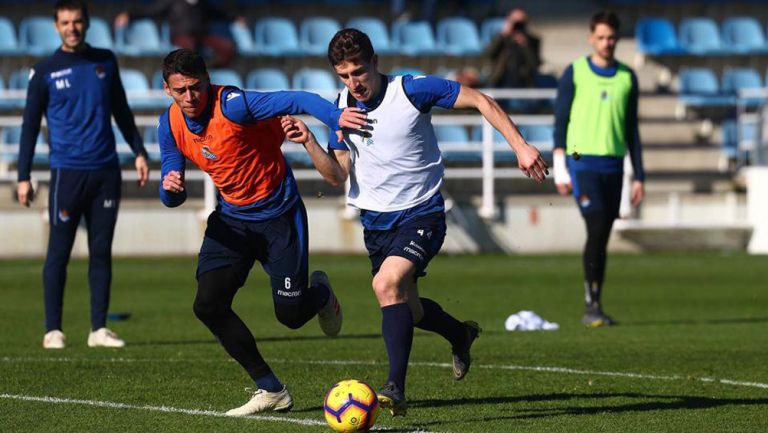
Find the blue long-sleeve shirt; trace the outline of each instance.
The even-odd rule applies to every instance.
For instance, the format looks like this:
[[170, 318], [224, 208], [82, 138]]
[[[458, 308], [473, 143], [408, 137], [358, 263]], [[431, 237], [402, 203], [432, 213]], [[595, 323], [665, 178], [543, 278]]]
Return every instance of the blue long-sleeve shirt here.
[[[320, 120], [334, 131], [339, 129], [339, 118], [342, 110], [316, 94], [300, 91], [259, 92], [242, 90], [234, 87], [228, 87], [221, 92], [220, 102], [223, 115], [232, 122], [245, 125], [282, 115], [288, 115], [308, 113]], [[241, 219], [252, 220], [264, 220], [280, 215], [291, 207], [298, 199], [298, 192], [293, 175], [289, 166], [285, 178], [279, 188], [268, 196], [254, 203], [239, 206], [227, 202], [220, 197], [218, 202], [220, 210], [225, 214]], [[160, 117], [158, 128], [158, 136], [161, 153], [161, 178], [171, 171], [184, 172], [186, 159], [177, 146], [170, 128], [169, 111], [167, 110]], [[194, 119], [184, 116], [187, 128], [194, 133], [202, 133], [209, 121], [215, 100], [213, 93], [209, 90], [210, 97], [206, 109], [199, 117]], [[174, 207], [181, 205], [186, 199], [186, 190], [176, 194], [165, 190], [160, 185], [160, 198], [165, 206]], [[245, 145], [255, 145], [258, 143], [245, 143]]]
[[[638, 122], [638, 109], [639, 89], [636, 75], [632, 71], [632, 89], [629, 96], [625, 125], [625, 140], [636, 180], [644, 181], [645, 177], [641, 154], [641, 145]], [[556, 148], [566, 149], [566, 142], [568, 125], [570, 118], [571, 108], [575, 92], [573, 80], [573, 66], [569, 65], [562, 75], [559, 82], [555, 108], [555, 122], [554, 143]], [[607, 165], [615, 166], [620, 170], [622, 166], [621, 162], [608, 161], [606, 165], [606, 159], [616, 159], [611, 157], [589, 156], [582, 156], [577, 164], [599, 167], [603, 167]], [[619, 69], [615, 66], [603, 68], [596, 65], [588, 58], [589, 67], [596, 74], [606, 77], [613, 77]]]
[[113, 166], [119, 167], [111, 121], [113, 115], [120, 130], [135, 154], [147, 156], [141, 136], [137, 129], [120, 79], [118, 66], [114, 55], [111, 51], [88, 46], [84, 51], [76, 53], [63, 52], [60, 48], [50, 57], [35, 65], [30, 74], [20, 142], [18, 169], [18, 181], [29, 180], [33, 156], [42, 117], [46, 116], [48, 126], [51, 168], [62, 168], [90, 170]]

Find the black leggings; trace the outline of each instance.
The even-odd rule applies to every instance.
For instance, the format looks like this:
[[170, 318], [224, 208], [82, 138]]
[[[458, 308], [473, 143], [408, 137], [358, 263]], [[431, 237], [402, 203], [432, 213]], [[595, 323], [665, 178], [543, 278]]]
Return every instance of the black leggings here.
[[[231, 357], [235, 359], [249, 374], [255, 380], [270, 373], [270, 368], [259, 352], [253, 335], [244, 323], [231, 308], [234, 296], [242, 285], [242, 270], [235, 266], [229, 266], [202, 273], [198, 279], [198, 289], [193, 308], [195, 314], [210, 330]], [[291, 329], [298, 329], [315, 315], [318, 310], [317, 300], [311, 296], [306, 298], [306, 302], [297, 305], [275, 304], [275, 314], [279, 321]]]
[[591, 294], [592, 302], [600, 302], [600, 292], [604, 281], [607, 258], [607, 247], [614, 219], [613, 215], [609, 215], [603, 212], [591, 212], [583, 215], [587, 230], [587, 240], [585, 244], [583, 255], [583, 263], [585, 283], [589, 291], [588, 298]]

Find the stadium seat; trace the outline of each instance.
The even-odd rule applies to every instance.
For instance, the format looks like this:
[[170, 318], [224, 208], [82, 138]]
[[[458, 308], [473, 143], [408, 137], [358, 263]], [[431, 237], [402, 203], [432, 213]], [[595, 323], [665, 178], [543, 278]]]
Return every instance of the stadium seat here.
[[443, 18], [437, 25], [437, 45], [445, 54], [458, 56], [465, 55], [474, 55], [479, 54], [482, 50], [477, 29], [474, 23], [467, 18], [457, 17]]
[[399, 67], [394, 69], [390, 73], [390, 75], [405, 75], [420, 76], [427, 75], [426, 72], [416, 68], [408, 67]]
[[209, 69], [209, 75], [211, 83], [221, 85], [225, 85], [234, 86], [240, 88], [244, 88], [244, 84], [242, 79], [240, 75], [236, 71], [226, 68], [228, 69]]
[[719, 88], [716, 76], [713, 71], [707, 68], [682, 68], [679, 74], [679, 99], [684, 105], [689, 106], [707, 107], [708, 106], [725, 106], [735, 104], [735, 97], [721, 94]]
[[393, 26], [392, 32], [393, 38], [400, 53], [408, 56], [429, 55], [439, 54], [435, 42], [431, 25], [426, 21], [415, 21], [411, 22], [396, 22]]
[[149, 159], [152, 161], [160, 161], [161, 158], [159, 150], [159, 145], [158, 132], [156, 126], [149, 126], [144, 128], [143, 137], [144, 144], [148, 154]]
[[49, 16], [33, 16], [22, 19], [19, 28], [19, 45], [22, 51], [33, 56], [45, 56], [50, 55], [61, 46], [61, 39], [53, 24], [53, 19]]
[[297, 32], [293, 22], [285, 18], [270, 17], [261, 19], [255, 24], [255, 39], [256, 50], [260, 53], [273, 56], [296, 55], [302, 53], [299, 43]]
[[664, 18], [640, 18], [635, 27], [635, 37], [638, 51], [645, 54], [655, 56], [681, 54], [684, 53], [684, 49], [680, 46], [675, 30], [671, 22]]
[[441, 153], [446, 162], [459, 162], [463, 163], [472, 162], [480, 162], [482, 159], [481, 148], [474, 143], [470, 143], [468, 131], [463, 125], [449, 125], [439, 124], [434, 126], [435, 133]]
[[680, 23], [679, 32], [680, 45], [690, 54], [703, 55], [711, 55], [722, 54], [728, 51], [724, 48], [720, 37], [720, 33], [714, 20], [706, 17], [692, 17], [683, 19]]
[[0, 17], [0, 55], [12, 55], [21, 54], [22, 52], [18, 42], [12, 22], [7, 17]]
[[381, 19], [374, 17], [354, 17], [347, 22], [346, 28], [355, 28], [367, 34], [372, 43], [375, 52], [379, 54], [389, 54], [394, 53], [395, 49], [386, 26]]
[[326, 17], [313, 17], [305, 19], [300, 25], [299, 36], [301, 48], [307, 53], [314, 55], [327, 55], [328, 45], [333, 37], [341, 28], [339, 23], [334, 19]]
[[529, 125], [521, 125], [520, 129], [523, 136], [528, 142], [538, 148], [542, 153], [547, 152], [551, 152], [554, 148], [554, 125], [534, 124]]
[[480, 33], [481, 41], [484, 46], [488, 45], [493, 39], [496, 35], [500, 33], [507, 18], [503, 17], [493, 17], [485, 19], [481, 25], [480, 29]]
[[293, 76], [292, 87], [295, 90], [306, 90], [316, 92], [322, 92], [325, 97], [339, 89], [341, 85], [331, 73], [324, 69], [308, 68], [304, 68], [297, 71]]
[[766, 53], [766, 40], [759, 22], [754, 17], [733, 17], [725, 19], [721, 25], [722, 41], [732, 51], [740, 53]]
[[[16, 163], [18, 160], [18, 147], [20, 143], [21, 133], [21, 126], [5, 126], [2, 131], [2, 137], [0, 137], [0, 141], [4, 145], [2, 154], [0, 157], [5, 163]], [[49, 160], [49, 149], [42, 129], [37, 138], [33, 160], [33, 164], [47, 164]], [[5, 146], [13, 146], [12, 150]]]
[[164, 88], [163, 82], [164, 84], [163, 72], [162, 70], [158, 70], [153, 73], [151, 83], [151, 88], [154, 90], [163, 90]]
[[287, 75], [281, 70], [274, 68], [262, 68], [260, 69], [255, 69], [248, 73], [246, 80], [246, 88], [251, 89], [274, 91], [275, 90], [283, 90], [291, 88]]
[[230, 24], [230, 32], [239, 54], [248, 56], [257, 54], [258, 52], [253, 36], [249, 28], [234, 22]]
[[116, 44], [115, 44], [116, 50], [122, 54], [131, 56], [160, 55], [167, 53], [169, 47], [162, 43], [159, 30], [154, 21], [147, 19], [139, 19], [130, 22], [127, 26], [116, 28], [115, 33]]
[[[500, 162], [514, 162], [517, 160], [514, 153], [504, 137], [499, 131], [493, 128], [493, 142], [494, 160]], [[482, 126], [478, 125], [473, 127], [471, 130], [471, 138], [473, 142], [482, 143]]]
[[146, 94], [150, 89], [146, 76], [139, 70], [127, 68], [120, 69], [120, 75], [122, 83], [127, 95], [129, 106], [136, 109], [166, 108], [169, 105], [167, 100], [163, 98], [155, 98], [151, 97]]
[[737, 159], [740, 152], [747, 152], [755, 149], [758, 137], [758, 131], [756, 122], [737, 122], [731, 118], [722, 123], [721, 127], [722, 141], [722, 147], [721, 151], [724, 157], [728, 159]]
[[[722, 93], [737, 96], [740, 90], [747, 89], [758, 89], [762, 88], [762, 81], [760, 76], [754, 69], [748, 68], [728, 68], [723, 72], [721, 83], [721, 89]], [[748, 98], [743, 101], [746, 105], [753, 107], [759, 106], [762, 102], [762, 98]]]
[[30, 72], [30, 68], [24, 67], [12, 72], [8, 84], [8, 89], [19, 90], [26, 90], [28, 86]]
[[111, 30], [109, 24], [104, 19], [97, 17], [91, 17], [89, 27], [86, 36], [86, 42], [94, 47], [108, 49], [112, 50], [114, 46]]

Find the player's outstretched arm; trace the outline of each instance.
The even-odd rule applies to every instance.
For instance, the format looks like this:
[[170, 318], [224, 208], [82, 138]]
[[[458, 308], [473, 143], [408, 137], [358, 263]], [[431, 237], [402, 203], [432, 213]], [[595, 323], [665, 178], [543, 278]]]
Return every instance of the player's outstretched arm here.
[[538, 182], [542, 182], [549, 173], [547, 165], [537, 148], [527, 143], [520, 133], [517, 127], [494, 99], [487, 95], [474, 89], [462, 85], [454, 105], [455, 109], [470, 108], [477, 109], [494, 128], [501, 132], [517, 156], [520, 169], [526, 176], [531, 177]]
[[334, 186], [340, 186], [346, 181], [348, 173], [335, 157], [335, 155], [327, 152], [320, 146], [314, 135], [308, 128], [304, 122], [296, 118], [289, 116], [285, 116], [281, 118], [281, 124], [286, 135], [289, 140], [303, 145], [307, 151], [315, 167], [318, 171], [328, 183]]

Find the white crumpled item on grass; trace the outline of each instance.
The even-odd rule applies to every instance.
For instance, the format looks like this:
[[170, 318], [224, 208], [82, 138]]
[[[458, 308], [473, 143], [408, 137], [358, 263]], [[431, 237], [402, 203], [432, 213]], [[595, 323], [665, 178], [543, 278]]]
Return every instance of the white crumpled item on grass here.
[[505, 326], [506, 330], [511, 331], [521, 331], [544, 330], [555, 330], [559, 329], [559, 324], [546, 321], [534, 312], [532, 311], [523, 310], [511, 315], [506, 319]]

